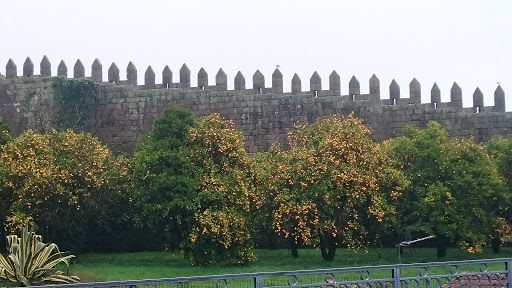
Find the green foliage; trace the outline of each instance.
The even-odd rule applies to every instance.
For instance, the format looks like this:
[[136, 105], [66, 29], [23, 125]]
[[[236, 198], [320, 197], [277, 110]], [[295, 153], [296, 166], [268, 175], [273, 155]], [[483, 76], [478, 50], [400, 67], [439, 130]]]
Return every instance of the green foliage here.
[[487, 151], [490, 156], [497, 161], [498, 168], [500, 173], [503, 177], [508, 187], [509, 191], [512, 191], [512, 137], [506, 138], [499, 138], [497, 137], [492, 139], [487, 143], [486, 148]]
[[171, 107], [166, 109], [160, 117], [155, 121], [155, 125], [149, 136], [143, 139], [134, 156], [134, 201], [139, 206], [140, 212], [137, 216], [138, 223], [142, 226], [146, 226], [152, 231], [164, 236], [166, 244], [170, 250], [179, 249], [190, 233], [192, 219], [197, 207], [195, 200], [197, 196], [197, 189], [199, 182], [197, 168], [192, 165], [183, 150], [189, 129], [195, 125], [195, 121], [191, 112], [183, 108], [177, 107]]
[[95, 102], [98, 96], [98, 87], [93, 81], [86, 79], [66, 79], [58, 78], [53, 81], [54, 96], [53, 100], [55, 107], [53, 118], [55, 128], [61, 130], [70, 129], [76, 132], [91, 132], [93, 122]]
[[0, 117], [0, 146], [3, 145], [9, 141], [13, 139], [12, 138], [10, 134], [10, 128], [9, 124], [4, 118]]
[[496, 163], [498, 167], [499, 173], [506, 185], [508, 191], [505, 199], [497, 199], [497, 207], [495, 207], [495, 213], [498, 215], [501, 225], [499, 225], [492, 243], [496, 253], [497, 251], [496, 246], [501, 244], [505, 241], [510, 241], [512, 234], [512, 227], [510, 227], [510, 223], [512, 223], [512, 207], [509, 206], [511, 200], [512, 192], [512, 137], [507, 138], [493, 138], [486, 146], [487, 152]]
[[126, 159], [113, 157], [109, 150], [88, 133], [77, 134], [69, 130], [62, 132], [54, 131], [46, 135], [35, 134], [30, 130], [4, 145], [0, 161], [0, 193], [2, 199], [10, 199], [7, 226], [14, 230], [30, 218], [39, 227], [41, 232], [51, 241], [58, 239], [63, 247], [77, 251], [117, 249], [121, 246], [118, 241], [130, 234], [124, 229], [131, 227], [131, 205], [129, 197], [126, 192], [131, 185], [127, 177], [130, 168]]
[[[2, 192], [0, 187], [0, 224], [5, 217], [9, 214], [7, 214], [11, 203], [12, 203], [12, 195], [8, 194]], [[13, 139], [10, 134], [10, 127], [8, 122], [4, 118], [0, 117], [0, 147]], [[4, 233], [4, 229], [0, 229], [0, 248], [5, 244], [4, 241], [5, 237]]]
[[183, 107], [175, 106], [171, 106], [165, 110], [160, 117], [156, 119], [154, 127], [150, 134], [151, 141], [161, 141], [165, 144], [167, 149], [177, 149], [182, 147], [187, 138], [188, 130], [195, 125], [195, 121], [191, 112]]
[[169, 249], [184, 249], [187, 256], [193, 264], [208, 265], [214, 262], [222, 262], [243, 265], [252, 260], [250, 226], [247, 222], [250, 209], [249, 195], [254, 191], [249, 180], [252, 172], [243, 144], [243, 135], [234, 129], [233, 124], [222, 120], [217, 114], [201, 119], [196, 123], [190, 111], [178, 107], [169, 107], [155, 123], [154, 129], [142, 142], [135, 153], [134, 166], [135, 202], [141, 207], [137, 222], [149, 226], [153, 231], [163, 234]]
[[401, 169], [411, 183], [397, 204], [397, 210], [400, 221], [397, 227], [400, 236], [408, 239], [428, 235], [436, 235], [435, 242], [438, 248], [438, 256], [442, 257], [447, 246], [454, 241], [462, 248], [471, 253], [481, 251], [482, 247], [502, 224], [498, 215], [499, 211], [503, 205], [507, 206], [509, 201], [504, 191], [504, 187], [495, 164], [487, 154], [483, 147], [470, 140], [449, 140], [448, 135], [438, 123], [431, 122], [426, 129], [422, 130], [412, 127], [405, 128], [404, 136], [389, 140], [385, 143], [386, 151], [394, 161], [396, 169]]
[[202, 118], [198, 121], [197, 126], [190, 129], [187, 144], [188, 158], [195, 167], [200, 170], [200, 181], [197, 201], [198, 209], [194, 215], [194, 225], [189, 237], [189, 242], [185, 252], [193, 264], [208, 265], [215, 263], [227, 263], [241, 266], [246, 265], [255, 259], [251, 250], [253, 245], [251, 234], [252, 222], [250, 217], [255, 201], [254, 170], [250, 163], [244, 147], [243, 133], [235, 129], [233, 122], [222, 120], [218, 113]]
[[36, 284], [53, 283], [67, 284], [72, 283], [76, 283], [80, 281], [78, 277], [65, 275], [62, 271], [55, 270], [58, 264], [63, 264], [69, 267], [69, 259], [76, 257], [73, 255], [64, 255], [55, 243], [42, 243], [42, 236], [29, 231], [28, 227], [24, 227], [21, 232], [21, 238], [16, 235], [11, 235], [7, 237], [8, 247], [8, 256], [6, 257], [0, 254], [0, 278], [26, 286], [32, 286]]
[[[485, 149], [471, 140], [449, 140], [448, 135], [437, 123], [430, 123], [427, 129], [406, 128], [403, 137], [389, 140], [380, 145], [371, 140], [369, 130], [357, 118], [334, 116], [319, 120], [310, 125], [302, 125], [288, 135], [292, 149], [283, 152], [276, 143], [269, 152], [249, 158], [244, 148], [244, 135], [217, 114], [195, 120], [190, 110], [170, 106], [157, 120], [151, 133], [142, 139], [132, 160], [113, 157], [109, 150], [88, 134], [76, 134], [70, 130], [42, 135], [29, 131], [14, 140], [9, 137], [7, 121], [0, 119], [0, 142], [3, 146], [0, 158], [0, 218], [8, 231], [17, 231], [29, 224], [37, 226], [49, 241], [59, 240], [61, 247], [75, 251], [110, 251], [164, 248], [183, 251], [192, 264], [207, 265], [218, 263], [243, 266], [255, 260], [253, 252], [254, 234], [263, 232], [289, 242], [294, 250], [302, 245], [319, 247], [324, 259], [333, 262], [336, 248], [343, 246], [355, 251], [377, 244], [388, 245], [428, 235], [437, 235], [433, 242], [441, 250], [454, 243], [468, 252], [480, 252], [485, 245], [509, 240], [511, 235], [512, 139], [493, 139]], [[61, 123], [72, 123], [79, 130], [88, 125], [89, 110], [94, 104], [94, 83], [58, 80], [55, 89], [59, 91], [62, 103], [67, 99], [76, 106], [58, 109], [77, 112], [60, 114]], [[147, 239], [158, 238], [151, 247], [132, 240], [147, 231]], [[81, 95], [75, 101], [62, 95]]]
[[266, 183], [259, 199], [272, 198], [275, 202], [262, 200], [262, 207], [271, 204], [271, 208], [263, 208], [267, 212], [273, 210], [273, 225], [276, 231], [291, 239], [296, 243], [315, 246], [320, 245], [324, 260], [333, 261], [337, 245], [344, 245], [353, 251], [376, 242], [379, 235], [377, 227], [381, 226], [394, 218], [394, 209], [392, 204], [403, 189], [399, 184], [406, 185], [399, 172], [391, 168], [388, 160], [384, 158], [379, 146], [369, 138], [369, 130], [357, 119], [351, 116], [347, 118], [333, 116], [328, 118], [318, 120], [312, 124], [300, 126], [289, 135], [291, 150], [283, 153], [275, 146], [260, 165], [271, 167], [259, 169], [264, 178], [261, 183]]
[[[279, 204], [275, 200], [280, 190], [277, 186], [279, 182], [278, 176], [276, 172], [276, 165], [285, 163], [284, 157], [286, 154], [281, 152], [280, 148], [278, 143], [273, 143], [269, 152], [257, 153], [250, 157], [251, 165], [255, 168], [256, 180], [255, 178], [256, 194], [254, 204], [254, 209], [252, 209], [253, 228], [256, 237], [255, 242], [256, 247], [275, 248], [281, 243], [278, 242], [283, 242], [283, 238], [275, 232], [273, 226], [274, 212], [279, 208]], [[293, 249], [292, 253], [298, 252], [294, 249], [298, 248], [294, 240], [284, 239], [286, 244], [291, 245]]]

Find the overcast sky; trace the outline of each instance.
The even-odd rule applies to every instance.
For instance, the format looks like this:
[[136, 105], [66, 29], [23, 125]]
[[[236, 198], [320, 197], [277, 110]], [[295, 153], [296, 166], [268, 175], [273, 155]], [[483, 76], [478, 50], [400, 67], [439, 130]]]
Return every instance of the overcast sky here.
[[252, 76], [258, 68], [265, 75], [267, 86], [271, 86], [271, 75], [277, 64], [284, 76], [285, 91], [289, 91], [293, 73], [298, 73], [302, 80], [304, 90], [309, 89], [309, 79], [315, 70], [322, 76], [324, 87], [328, 87], [328, 77], [334, 68], [342, 78], [342, 94], [347, 94], [349, 78], [354, 75], [360, 80], [362, 93], [368, 93], [368, 80], [374, 72], [381, 80], [381, 98], [389, 98], [389, 83], [395, 78], [401, 88], [401, 96], [409, 97], [409, 82], [415, 77], [422, 83], [422, 102], [429, 102], [431, 85], [436, 81], [441, 89], [443, 101], [449, 101], [449, 91], [454, 81], [463, 89], [464, 106], [472, 106], [472, 95], [477, 86], [483, 91], [485, 106], [493, 105], [493, 93], [499, 81], [506, 93], [508, 111], [512, 111], [512, 0], [430, 0], [426, 1], [404, 0], [311, 0], [191, 0], [169, 1], [143, 0], [138, 1], [96, 0], [81, 1], [59, 0], [1, 0], [0, 73], [5, 74], [5, 65], [10, 57], [17, 63], [19, 75], [26, 57], [31, 56], [38, 74], [41, 58], [46, 54], [52, 63], [52, 74], [56, 75], [58, 62], [66, 61], [71, 76], [75, 60], [80, 58], [86, 67], [86, 75], [90, 76], [90, 66], [96, 57], [103, 63], [104, 79], [111, 63], [115, 62], [121, 70], [121, 78], [126, 79], [126, 66], [130, 60], [137, 66], [140, 84], [148, 64], [152, 66], [157, 75], [157, 82], [161, 81], [161, 70], [168, 64], [174, 73], [174, 82], [179, 81], [179, 69], [184, 62], [191, 69], [193, 86], [200, 68], [204, 67], [209, 74], [210, 83], [215, 84], [215, 75], [221, 66], [227, 74], [229, 89], [233, 89], [233, 78], [239, 69], [245, 75], [248, 87], [252, 87]]

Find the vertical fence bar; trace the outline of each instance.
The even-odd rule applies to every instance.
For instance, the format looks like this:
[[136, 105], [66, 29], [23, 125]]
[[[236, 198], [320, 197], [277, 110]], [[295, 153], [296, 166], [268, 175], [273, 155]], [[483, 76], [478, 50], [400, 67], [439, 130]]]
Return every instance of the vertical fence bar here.
[[393, 287], [395, 288], [399, 288], [401, 287], [400, 272], [400, 268], [397, 266], [396, 266], [393, 268], [392, 269]]
[[262, 284], [263, 280], [262, 282], [262, 276], [257, 276], [255, 277], [254, 278], [254, 288], [262, 288], [263, 285]]
[[507, 273], [507, 287], [511, 288], [512, 286], [512, 260], [508, 260], [505, 262], [505, 266]]

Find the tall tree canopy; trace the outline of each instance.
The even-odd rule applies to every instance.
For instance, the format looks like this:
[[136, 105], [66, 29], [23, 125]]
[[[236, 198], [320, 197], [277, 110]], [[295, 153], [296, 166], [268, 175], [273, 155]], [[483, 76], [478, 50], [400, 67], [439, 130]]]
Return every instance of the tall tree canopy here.
[[195, 201], [199, 184], [199, 170], [191, 164], [187, 154], [184, 150], [190, 128], [195, 126], [195, 120], [191, 112], [183, 108], [174, 106], [166, 109], [156, 121], [153, 129], [149, 135], [143, 139], [134, 156], [134, 173], [133, 177], [135, 186], [134, 200], [140, 210], [137, 217], [138, 223], [163, 236], [165, 244], [172, 250], [179, 249], [188, 236], [191, 228], [191, 218], [197, 209], [197, 205]]
[[512, 195], [512, 137], [505, 138], [495, 137], [486, 145], [487, 152], [494, 161], [496, 161], [501, 178], [502, 177], [507, 189], [506, 198], [498, 198], [496, 204], [493, 208], [501, 224], [496, 231], [491, 244], [494, 252], [499, 252], [499, 247], [506, 241], [510, 241], [512, 234], [512, 228], [509, 223], [512, 223], [512, 207], [510, 207], [510, 203]]
[[187, 146], [189, 153], [189, 159], [194, 166], [201, 170], [201, 180], [198, 190], [198, 209], [194, 216], [194, 227], [190, 233], [187, 254], [193, 263], [208, 265], [215, 262], [245, 265], [254, 260], [252, 235], [252, 228], [254, 224], [249, 216], [255, 207], [254, 169], [244, 148], [244, 142], [243, 133], [235, 128], [232, 121], [225, 121], [216, 113], [199, 120], [197, 126], [190, 130]]
[[284, 152], [274, 147], [262, 165], [270, 165], [273, 173], [264, 173], [266, 188], [272, 195], [276, 195], [274, 204], [273, 223], [274, 229], [294, 242], [309, 245], [319, 245], [324, 259], [331, 262], [334, 258], [337, 246], [343, 245], [353, 250], [366, 247], [377, 240], [382, 227], [392, 222], [395, 212], [392, 203], [400, 196], [402, 187], [407, 184], [401, 176], [400, 172], [390, 167], [391, 163], [381, 154], [381, 147], [369, 138], [369, 129], [362, 124], [360, 120], [352, 116], [346, 118], [334, 116], [318, 120], [310, 125], [301, 125], [289, 135], [291, 150]]
[[497, 167], [487, 154], [481, 145], [475, 144], [473, 140], [450, 140], [446, 131], [436, 122], [431, 122], [426, 129], [422, 130], [414, 127], [406, 127], [404, 136], [392, 139], [386, 142], [385, 147], [388, 154], [394, 161], [397, 169], [401, 169], [411, 184], [397, 203], [397, 210], [400, 221], [398, 227], [399, 234], [407, 239], [429, 235], [437, 236], [434, 240], [437, 246], [439, 259], [445, 255], [447, 246], [454, 241], [469, 252], [480, 252], [482, 247], [502, 224], [498, 216], [495, 212], [499, 205], [508, 205], [508, 198], [504, 192], [504, 185], [499, 176]]
[[134, 160], [135, 201], [140, 207], [139, 223], [150, 226], [153, 231], [164, 234], [170, 249], [182, 249], [193, 264], [207, 265], [216, 262], [244, 265], [253, 260], [250, 214], [254, 189], [253, 180], [254, 176], [245, 151], [243, 134], [235, 129], [233, 123], [222, 119], [216, 114], [195, 120], [191, 112], [179, 107], [169, 107], [155, 123], [154, 129], [138, 148]]
[[51, 241], [57, 240], [66, 249], [77, 251], [90, 251], [115, 250], [122, 247], [121, 242], [127, 239], [126, 228], [131, 226], [131, 202], [126, 192], [131, 185], [127, 177], [130, 168], [126, 159], [114, 157], [107, 148], [89, 134], [83, 133], [77, 134], [70, 130], [59, 132], [54, 131], [45, 135], [37, 134], [29, 130], [3, 146], [0, 161], [0, 194], [2, 199], [8, 199], [9, 213], [6, 223], [10, 229], [15, 230], [28, 221], [33, 221], [39, 228], [42, 234]]

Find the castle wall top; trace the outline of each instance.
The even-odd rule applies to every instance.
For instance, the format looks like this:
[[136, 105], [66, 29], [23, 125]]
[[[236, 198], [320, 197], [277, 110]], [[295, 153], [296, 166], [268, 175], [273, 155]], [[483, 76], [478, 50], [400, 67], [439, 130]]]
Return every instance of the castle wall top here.
[[[103, 79], [103, 67], [99, 59], [95, 59], [91, 66], [91, 75], [87, 78], [99, 83], [110, 83], [106, 85], [131, 85], [140, 90], [147, 89], [166, 89], [173, 88], [197, 90], [228, 91], [228, 77], [222, 68], [216, 73], [214, 85], [209, 84], [207, 71], [202, 67], [197, 74], [197, 87], [191, 87], [191, 72], [187, 65], [183, 64], [179, 71], [179, 82], [173, 83], [173, 71], [166, 65], [162, 72], [162, 84], [157, 84], [155, 80], [156, 76], [151, 65], [145, 71], [143, 85], [138, 85], [138, 76], [137, 69], [134, 63], [130, 61], [126, 68], [126, 80], [120, 80], [120, 68], [113, 62], [108, 69], [107, 79]], [[283, 75], [277, 67], [271, 77], [271, 87], [267, 86], [264, 75], [258, 70], [252, 75], [253, 85], [252, 89], [247, 89], [242, 71], [238, 71], [233, 80], [234, 90], [255, 94], [274, 93], [278, 95], [287, 94], [310, 93], [311, 97], [334, 96], [342, 96], [341, 78], [335, 70], [328, 77], [328, 85], [323, 85], [321, 75], [315, 70], [309, 80], [309, 85], [302, 87], [302, 82], [298, 74], [294, 75], [289, 85], [291, 93], [284, 93]], [[35, 74], [34, 62], [28, 56], [23, 65], [23, 70], [21, 74], [17, 72], [17, 66], [11, 58], [7, 61], [5, 77], [0, 74], [0, 79], [16, 79], [26, 77], [52, 77], [52, 66], [48, 57], [44, 56], [40, 63], [39, 74]], [[409, 84], [409, 98], [403, 98], [400, 85], [393, 79], [389, 86], [389, 105], [395, 105], [399, 102], [407, 101], [412, 104], [421, 103], [421, 84], [415, 77]], [[455, 81], [450, 90], [450, 102], [444, 103], [451, 107], [463, 107], [462, 89]], [[364, 99], [375, 100], [381, 100], [381, 94], [380, 82], [375, 74], [369, 80], [369, 95]], [[505, 93], [499, 84], [494, 93], [494, 103], [486, 106], [493, 106], [495, 111], [505, 111]], [[361, 94], [361, 87], [358, 79], [353, 75], [348, 84], [348, 95], [350, 99], [355, 101], [359, 99]], [[430, 103], [435, 107], [441, 107], [441, 91], [435, 82], [430, 94]], [[484, 98], [480, 88], [475, 89], [472, 106], [478, 113], [484, 105]], [[73, 65], [73, 78], [85, 78], [85, 66], [79, 58]], [[68, 69], [65, 61], [60, 61], [56, 76], [68, 78]]]

